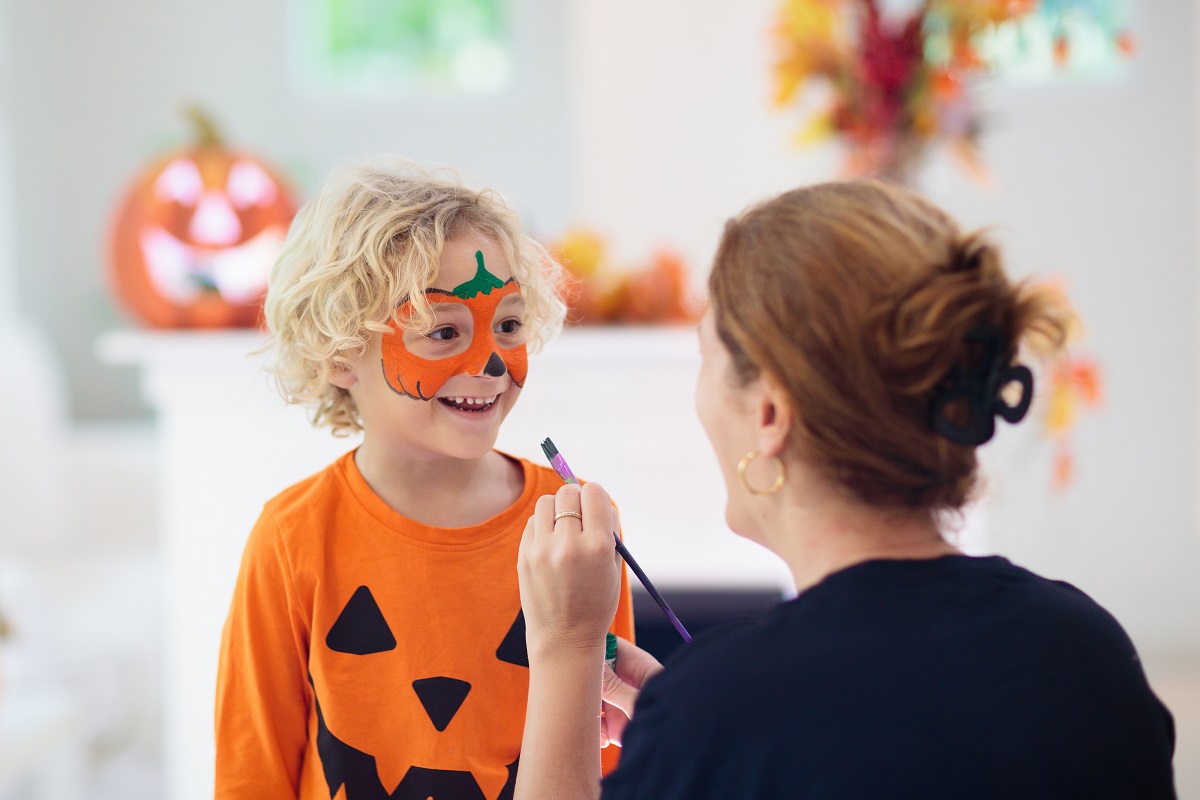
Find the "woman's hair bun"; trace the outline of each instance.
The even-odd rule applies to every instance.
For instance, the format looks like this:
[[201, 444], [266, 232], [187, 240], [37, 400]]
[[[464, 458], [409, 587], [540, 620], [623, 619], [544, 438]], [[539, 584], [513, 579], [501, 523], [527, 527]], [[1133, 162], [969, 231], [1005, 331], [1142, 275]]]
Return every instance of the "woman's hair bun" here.
[[987, 259], [998, 261], [993, 246], [979, 234], [973, 234], [959, 239], [952, 244], [948, 272], [970, 272], [982, 269]]
[[893, 289], [876, 297], [871, 314], [872, 343], [882, 371], [887, 377], [890, 389], [903, 397], [928, 398], [956, 365], [969, 359], [969, 333], [980, 328], [999, 331], [1002, 349], [1010, 355], [1017, 349], [1016, 332], [1011, 324], [1017, 299], [1015, 289], [1004, 274], [998, 249], [980, 233], [960, 237], [956, 230], [945, 237], [940, 248], [931, 248], [922, 259], [913, 259], [910, 268], [893, 277]]

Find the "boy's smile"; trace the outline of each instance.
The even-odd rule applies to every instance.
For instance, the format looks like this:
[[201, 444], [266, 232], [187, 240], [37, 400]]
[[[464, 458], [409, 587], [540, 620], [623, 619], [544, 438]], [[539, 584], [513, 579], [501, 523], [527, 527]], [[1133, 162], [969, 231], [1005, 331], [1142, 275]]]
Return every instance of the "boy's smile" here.
[[489, 410], [499, 395], [493, 395], [489, 397], [440, 397], [438, 400], [449, 407], [466, 412], [476, 413]]

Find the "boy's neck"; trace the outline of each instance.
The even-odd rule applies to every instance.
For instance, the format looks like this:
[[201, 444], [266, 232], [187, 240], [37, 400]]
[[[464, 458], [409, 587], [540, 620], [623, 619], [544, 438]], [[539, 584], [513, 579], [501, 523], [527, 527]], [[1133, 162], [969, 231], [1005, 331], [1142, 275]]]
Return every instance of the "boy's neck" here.
[[493, 450], [480, 459], [435, 458], [431, 459], [406, 459], [385, 455], [365, 442], [355, 452], [355, 464], [370, 488], [392, 509], [406, 518], [435, 527], [458, 528], [480, 524], [512, 505], [523, 491], [523, 471], [520, 464]]

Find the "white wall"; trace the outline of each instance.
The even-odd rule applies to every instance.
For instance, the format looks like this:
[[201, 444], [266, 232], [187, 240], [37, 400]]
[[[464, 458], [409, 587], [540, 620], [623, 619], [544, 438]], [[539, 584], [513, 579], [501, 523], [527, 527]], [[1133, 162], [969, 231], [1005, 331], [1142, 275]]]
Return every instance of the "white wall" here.
[[748, 0], [734, 4], [715, 0], [663, 0], [653, 3], [625, 0], [595, 3], [580, 1], [572, 3], [571, 159], [574, 209], [579, 221], [599, 228], [625, 258], [645, 257], [655, 245], [679, 247], [700, 275], [706, 274], [723, 222], [745, 204], [799, 184], [833, 176], [838, 164], [832, 146], [802, 152], [788, 145], [796, 120], [770, 108], [770, 45], [767, 34], [776, 0]]
[[401, 96], [315, 101], [289, 82], [287, 31], [290, 3], [285, 0], [115, 0], [96, 4], [69, 0], [8, 3], [9, 35], [5, 45], [15, 69], [12, 97], [15, 207], [22, 307], [49, 329], [69, 372], [73, 414], [83, 420], [143, 415], [132, 369], [100, 364], [94, 355], [94, 335], [127, 324], [123, 313], [113, 305], [105, 283], [103, 253], [107, 222], [124, 184], [160, 150], [183, 142], [187, 130], [180, 109], [187, 101], [201, 102], [223, 125], [227, 138], [284, 166], [309, 189], [337, 161], [380, 152], [401, 153], [420, 160], [448, 163], [519, 198], [530, 223], [549, 232], [561, 227], [568, 202], [563, 19], [564, 7], [554, 0], [513, 0], [519, 34], [516, 84], [511, 91], [485, 100], [461, 101]]
[[[285, 0], [214, 0], [204, 3], [128, 0], [99, 4], [47, 0], [8, 4], [7, 49], [11, 58], [12, 178], [18, 306], [50, 331], [69, 378], [75, 418], [106, 419], [140, 414], [132, 372], [96, 361], [94, 334], [125, 324], [104, 286], [102, 254], [106, 218], [122, 185], [147, 158], [183, 133], [178, 105], [193, 98], [212, 108], [233, 140], [275, 158], [309, 183], [342, 158], [383, 150], [452, 163], [520, 198], [536, 230], [552, 235], [570, 221], [586, 222], [609, 234], [619, 252], [637, 258], [659, 242], [682, 248], [702, 276], [724, 219], [750, 201], [795, 184], [830, 176], [836, 168], [836, 149], [795, 150], [787, 142], [797, 120], [769, 108], [769, 29], [774, 0], [571, 3], [523, 0], [516, 5], [526, 31], [518, 87], [500, 100], [466, 103], [399, 98], [322, 104], [296, 93], [286, 77]], [[1141, 45], [1129, 80], [1116, 86], [996, 87], [987, 93], [994, 123], [983, 147], [1001, 183], [986, 191], [937, 161], [925, 176], [925, 188], [968, 224], [997, 224], [1015, 272], [1063, 275], [1090, 328], [1085, 345], [1104, 364], [1107, 406], [1084, 420], [1077, 431], [1080, 475], [1067, 495], [1049, 494], [1045, 446], [1028, 427], [1000, 439], [988, 455], [998, 477], [990, 527], [997, 548], [1039, 570], [1074, 581], [1110, 606], [1147, 646], [1200, 646], [1200, 543], [1196, 538], [1197, 432], [1196, 138], [1195, 15], [1193, 4], [1172, 0], [1138, 2], [1135, 25]]]
[[[943, 159], [934, 159], [921, 182], [931, 195], [969, 226], [995, 225], [1014, 272], [1061, 276], [1088, 326], [1083, 347], [1103, 364], [1107, 396], [1104, 408], [1084, 418], [1076, 430], [1078, 478], [1065, 495], [1049, 492], [1049, 446], [1031, 425], [1003, 433], [987, 455], [993, 477], [988, 530], [995, 549], [1036, 570], [1074, 582], [1112, 610], [1144, 648], [1200, 648], [1200, 539], [1196, 538], [1197, 410], [1196, 71], [1197, 28], [1193, 4], [1170, 0], [1137, 2], [1134, 28], [1141, 44], [1128, 81], [1107, 85], [999, 86], [986, 90], [992, 128], [983, 141], [985, 160], [999, 178], [990, 190], [973, 184]], [[632, 257], [661, 242], [681, 246], [703, 274], [725, 219], [747, 202], [798, 184], [832, 176], [837, 164], [832, 147], [798, 151], [787, 144], [797, 118], [769, 108], [769, 29], [774, 0], [727, 3], [714, 0], [613, 1], [573, 4], [572, 159], [576, 210]]]
[[[788, 144], [796, 118], [770, 110], [767, 30], [775, 0], [659, 0], [655, 3], [516, 0], [531, 44], [523, 48], [522, 84], [500, 100], [465, 104], [427, 100], [343, 101], [330, 107], [295, 93], [287, 82], [284, 30], [288, 0], [124, 0], [91, 5], [70, 0], [0, 2], [0, 321], [13, 309], [50, 330], [69, 379], [74, 419], [102, 421], [143, 414], [133, 371], [97, 361], [95, 334], [126, 324], [104, 285], [102, 251], [106, 218], [124, 182], [154, 153], [182, 137], [181, 102], [195, 99], [210, 107], [234, 141], [273, 157], [309, 187], [336, 160], [384, 150], [456, 165], [518, 197], [536, 231], [553, 235], [571, 221], [593, 225], [611, 237], [618, 253], [637, 259], [661, 243], [681, 248], [702, 278], [724, 220], [747, 202], [835, 173], [837, 149], [796, 150]], [[985, 191], [937, 160], [923, 178], [925, 188], [969, 225], [997, 224], [1015, 272], [1061, 274], [1090, 327], [1085, 347], [1104, 364], [1107, 406], [1084, 419], [1077, 431], [1079, 478], [1065, 495], [1048, 492], [1048, 445], [1031, 424], [1003, 433], [986, 455], [993, 486], [985, 520], [995, 549], [1044, 574], [1072, 581], [1111, 608], [1144, 651], [1200, 650], [1200, 540], [1196, 537], [1199, 431], [1196, 425], [1200, 289], [1196, 282], [1199, 107], [1195, 52], [1200, 33], [1195, 5], [1177, 0], [1142, 0], [1135, 22], [1141, 45], [1129, 82], [1115, 86], [997, 87], [988, 93], [996, 124], [983, 145], [1000, 184]], [[639, 558], [656, 577], [681, 569], [670, 550], [652, 542], [656, 508], [626, 507]], [[156, 498], [109, 497], [112, 516], [85, 530], [90, 545], [109, 547], [122, 524], [153, 518]], [[110, 475], [107, 484], [76, 476], [91, 492], [112, 485], [110, 449], [87, 464]], [[563, 445], [586, 432], [561, 423], [552, 434]], [[50, 471], [23, 459], [23, 476]], [[30, 427], [30, 454], [46, 438]], [[587, 448], [579, 447], [577, 469], [587, 471]], [[549, 422], [539, 416], [523, 422], [530, 431]], [[14, 509], [12, 482], [0, 495]], [[596, 461], [588, 477], [607, 480]]]
[[9, 40], [7, 3], [0, 3], [0, 324], [14, 317], [17, 306], [17, 276], [13, 253], [11, 150], [10, 134], [11, 126], [11, 90], [12, 72], [8, 47], [2, 46]]

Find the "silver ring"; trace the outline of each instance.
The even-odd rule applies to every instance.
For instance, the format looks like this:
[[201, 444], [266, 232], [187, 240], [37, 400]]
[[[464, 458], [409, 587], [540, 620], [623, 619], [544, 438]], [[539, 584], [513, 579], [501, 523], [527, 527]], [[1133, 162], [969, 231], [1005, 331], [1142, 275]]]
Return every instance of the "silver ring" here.
[[573, 511], [563, 511], [555, 514], [553, 522], [557, 523], [558, 520], [565, 517], [571, 517], [578, 518], [582, 522], [583, 518], [581, 513]]

